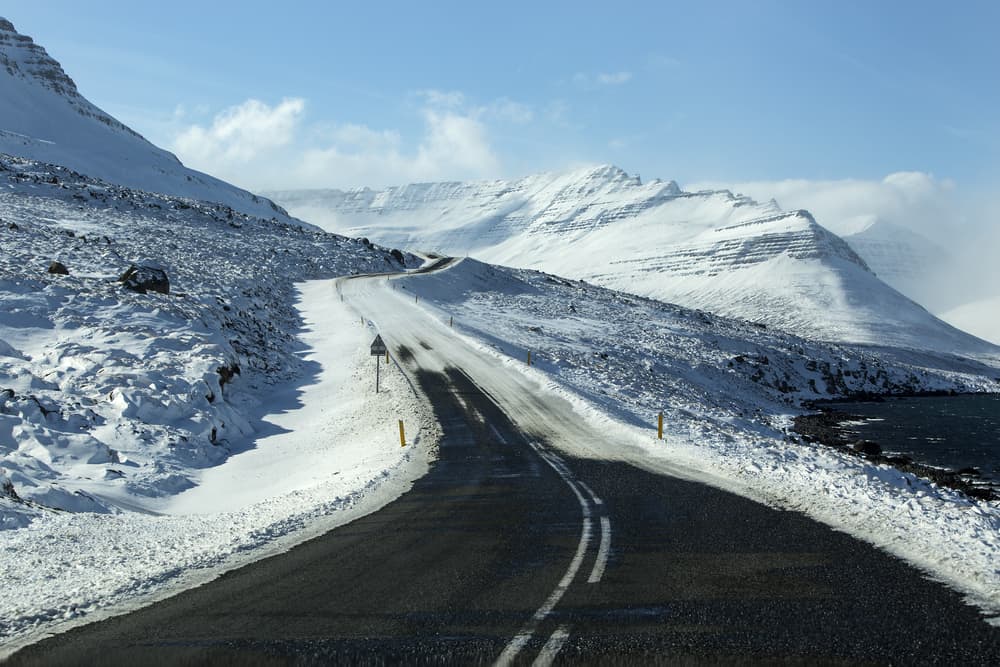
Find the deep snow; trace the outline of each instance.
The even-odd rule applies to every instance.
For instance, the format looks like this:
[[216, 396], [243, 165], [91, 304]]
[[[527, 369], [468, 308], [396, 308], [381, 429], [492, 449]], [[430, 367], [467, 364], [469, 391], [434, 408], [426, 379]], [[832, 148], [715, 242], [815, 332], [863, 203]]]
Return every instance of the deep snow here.
[[[49, 632], [124, 611], [211, 579], [226, 570], [282, 550], [378, 508], [405, 491], [411, 481], [426, 472], [428, 450], [436, 440], [437, 427], [426, 405], [417, 400], [406, 378], [393, 366], [385, 368], [374, 411], [373, 362], [367, 351], [373, 335], [369, 324], [362, 325], [354, 312], [334, 297], [333, 282], [324, 280], [302, 284], [297, 295], [304, 322], [301, 354], [308, 376], [273, 387], [256, 437], [240, 452], [218, 466], [197, 471], [195, 487], [177, 494], [150, 498], [118, 492], [114, 497], [130, 510], [114, 514], [44, 512], [23, 529], [0, 531], [3, 555], [0, 568], [0, 657]], [[396, 418], [406, 422], [408, 447], [399, 446]]]
[[[257, 415], [273, 401], [274, 384], [312, 372], [297, 356], [301, 319], [293, 305], [294, 281], [400, 268], [386, 249], [280, 222], [242, 215], [224, 206], [140, 192], [90, 179], [60, 168], [0, 155], [0, 435], [0, 475], [12, 482], [18, 498], [58, 509], [108, 512], [179, 493], [195, 484], [194, 471], [217, 465], [242, 448], [248, 436], [261, 430]], [[116, 278], [134, 262], [164, 266], [171, 282], [171, 294], [139, 294], [123, 288]], [[0, 498], [0, 526], [19, 526], [40, 510], [4, 496]], [[53, 259], [68, 267], [69, 276], [46, 272]]]

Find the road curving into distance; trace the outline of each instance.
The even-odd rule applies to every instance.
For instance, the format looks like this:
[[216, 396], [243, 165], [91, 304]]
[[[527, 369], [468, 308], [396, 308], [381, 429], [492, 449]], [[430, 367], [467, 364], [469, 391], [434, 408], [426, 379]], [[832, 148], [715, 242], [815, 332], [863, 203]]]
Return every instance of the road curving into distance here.
[[901, 561], [799, 513], [774, 509], [704, 484], [643, 469], [622, 460], [575, 456], [597, 437], [576, 418], [567, 402], [543, 393], [528, 376], [472, 349], [410, 296], [383, 277], [338, 282], [341, 295], [377, 326], [400, 366], [432, 404], [443, 433], [435, 463], [411, 490], [384, 508], [284, 553], [228, 573], [219, 579], [133, 613], [78, 628], [26, 648], [12, 657], [11, 664], [393, 664], [766, 663], [996, 664], [1000, 659], [1000, 629], [989, 625], [955, 593]]

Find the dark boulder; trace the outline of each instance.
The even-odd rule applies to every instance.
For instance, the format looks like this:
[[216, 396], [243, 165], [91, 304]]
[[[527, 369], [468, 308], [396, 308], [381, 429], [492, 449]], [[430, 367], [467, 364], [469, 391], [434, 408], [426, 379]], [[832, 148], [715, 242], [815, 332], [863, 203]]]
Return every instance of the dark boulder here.
[[168, 295], [170, 291], [170, 284], [166, 272], [161, 269], [147, 266], [139, 266], [132, 264], [119, 279], [125, 288], [143, 294], [153, 291]]
[[20, 499], [11, 480], [5, 476], [0, 476], [0, 495], [5, 496], [16, 501], [20, 501]]
[[48, 274], [63, 275], [69, 275], [68, 269], [65, 265], [58, 261], [52, 261], [49, 266], [47, 270]]
[[867, 457], [877, 457], [881, 455], [882, 451], [880, 445], [875, 442], [867, 440], [860, 440], [854, 443], [853, 448], [855, 451]]
[[401, 265], [405, 266], [405, 260], [403, 255], [401, 251], [397, 249], [392, 249], [389, 254]]
[[229, 364], [217, 367], [217, 371], [220, 377], [220, 387], [224, 387], [227, 383], [231, 382], [236, 375], [240, 375], [240, 366], [235, 362], [230, 362]]

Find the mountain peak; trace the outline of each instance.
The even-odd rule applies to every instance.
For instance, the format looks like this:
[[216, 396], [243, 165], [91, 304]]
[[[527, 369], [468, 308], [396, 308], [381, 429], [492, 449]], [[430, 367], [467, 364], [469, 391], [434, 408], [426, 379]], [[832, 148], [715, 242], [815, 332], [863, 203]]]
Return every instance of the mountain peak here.
[[0, 152], [45, 163], [66, 167], [89, 176], [132, 188], [224, 204], [238, 211], [266, 218], [287, 216], [284, 210], [266, 200], [207, 175], [184, 167], [173, 154], [154, 145], [130, 128], [86, 99], [60, 64], [28, 36], [20, 34], [9, 20], [0, 17]]
[[82, 99], [74, 82], [65, 72], [60, 64], [48, 54], [44, 48], [34, 42], [31, 37], [18, 33], [13, 24], [7, 19], [0, 17], [0, 62], [7, 70], [9, 74], [43, 85], [58, 94], [69, 98]]

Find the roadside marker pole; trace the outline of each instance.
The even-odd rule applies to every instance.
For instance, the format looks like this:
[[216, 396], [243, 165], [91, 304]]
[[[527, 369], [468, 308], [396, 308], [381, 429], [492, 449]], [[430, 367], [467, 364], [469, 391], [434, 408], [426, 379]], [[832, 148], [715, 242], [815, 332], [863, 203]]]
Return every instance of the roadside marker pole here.
[[406, 444], [405, 439], [404, 424], [402, 420], [398, 420], [398, 424], [400, 441], [400, 446], [404, 448]]
[[453, 316], [450, 316], [449, 319], [449, 327], [453, 327]]
[[388, 366], [390, 359], [388, 350], [387, 349], [385, 356], [385, 360]]
[[663, 412], [661, 411], [658, 416], [658, 439], [663, 440]]
[[379, 387], [380, 365], [380, 357], [376, 356], [376, 394], [379, 393]]
[[527, 365], [530, 366], [532, 365], [531, 355], [531, 351], [529, 350], [527, 353]]

